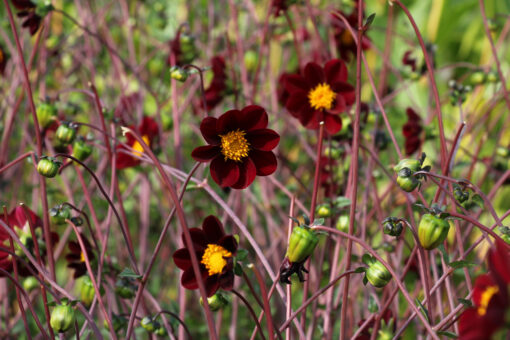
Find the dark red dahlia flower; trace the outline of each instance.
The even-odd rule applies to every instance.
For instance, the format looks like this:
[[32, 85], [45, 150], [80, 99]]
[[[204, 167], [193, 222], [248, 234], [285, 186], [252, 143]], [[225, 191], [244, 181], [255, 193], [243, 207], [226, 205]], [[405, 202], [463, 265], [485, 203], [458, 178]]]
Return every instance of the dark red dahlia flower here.
[[[212, 68], [213, 74], [213, 78], [209, 86], [205, 91], [205, 99], [207, 110], [210, 110], [217, 106], [223, 99], [225, 97], [227, 89], [227, 80], [226, 65], [224, 60], [221, 56], [216, 56], [211, 59]], [[202, 108], [203, 108], [203, 102], [199, 101]]]
[[[130, 152], [137, 156], [141, 156], [143, 153], [143, 146], [130, 134], [126, 134], [127, 144], [122, 144], [117, 146], [116, 150], [125, 150], [127, 151], [117, 153], [116, 165], [117, 169], [122, 169], [135, 166], [141, 163], [139, 159], [134, 157], [129, 154]], [[136, 129], [134, 126], [130, 126], [131, 129], [139, 133], [142, 138], [147, 145], [152, 148], [156, 140], [159, 136], [159, 128], [157, 122], [148, 116], [144, 116], [140, 125]], [[129, 146], [129, 149], [125, 146]], [[131, 151], [132, 148], [135, 151]]]
[[408, 117], [408, 121], [404, 125], [402, 131], [405, 138], [405, 151], [407, 155], [411, 155], [421, 147], [422, 141], [420, 135], [423, 130], [422, 121], [419, 115], [411, 108], [407, 108], [406, 113]]
[[[68, 263], [67, 267], [74, 269], [73, 278], [77, 278], [82, 276], [86, 274], [87, 270], [85, 262], [85, 258], [78, 241], [69, 241], [68, 246], [70, 253], [66, 255], [66, 260]], [[85, 247], [86, 253], [89, 261], [92, 261], [95, 257], [90, 243], [84, 235], [80, 235]]]
[[510, 312], [510, 300], [509, 296], [510, 282], [510, 253], [505, 245], [502, 241], [496, 240], [496, 246], [489, 251], [488, 260], [490, 270], [488, 274], [481, 275], [476, 279], [473, 291], [473, 299], [474, 307], [465, 310], [461, 315], [459, 321], [459, 340], [481, 340], [490, 339], [493, 335], [504, 327], [506, 322], [505, 318]]
[[277, 167], [277, 160], [272, 150], [278, 145], [280, 137], [274, 130], [267, 129], [268, 119], [266, 111], [261, 106], [251, 105], [241, 110], [231, 110], [226, 112], [218, 118], [208, 117], [203, 120], [200, 127], [203, 137], [210, 144], [193, 149], [192, 156], [198, 162], [211, 162], [210, 171], [213, 180], [222, 187], [231, 187], [235, 189], [243, 189], [249, 186], [257, 176], [267, 176], [273, 173]]
[[[204, 283], [208, 297], [214, 295], [219, 288], [226, 290], [232, 290], [234, 278], [233, 265], [233, 258], [236, 254], [238, 245], [236, 239], [231, 235], [226, 235], [222, 224], [215, 216], [211, 215], [204, 219], [202, 225], [202, 229], [196, 228], [190, 228], [190, 232], [195, 252], [200, 263], [201, 279]], [[191, 259], [189, 249], [185, 247], [178, 250], [172, 255], [176, 266], [184, 271], [181, 280], [182, 286], [187, 289], [193, 290], [198, 288], [198, 282], [192, 267]]]
[[402, 62], [403, 64], [411, 67], [412, 71], [415, 72], [417, 68], [417, 62], [416, 58], [412, 56], [413, 51], [411, 50], [409, 50], [404, 53], [402, 60]]
[[[46, 253], [46, 245], [43, 239], [41, 229], [43, 222], [34, 212], [27, 208], [26, 215], [24, 208], [20, 206], [18, 206], [8, 214], [6, 223], [18, 236], [21, 241], [30, 253], [35, 256], [35, 248], [29, 223], [34, 227], [41, 256], [44, 258]], [[12, 260], [12, 256], [9, 254], [0, 250], [0, 268], [11, 272], [13, 267]], [[5, 248], [10, 248], [9, 235], [4, 229], [0, 227], [0, 244]], [[18, 273], [22, 276], [30, 276], [31, 272], [20, 261], [18, 264]], [[23, 252], [16, 242], [14, 240], [14, 246], [16, 254], [21, 257], [24, 257]], [[52, 244], [54, 245], [58, 242], [59, 238], [57, 234], [52, 232], [51, 234]], [[3, 216], [0, 219], [5, 223]]]
[[278, 102], [283, 106], [285, 106], [289, 96], [289, 93], [286, 88], [286, 80], [288, 76], [293, 75], [299, 75], [299, 72], [295, 72], [291, 73], [282, 73], [278, 79], [277, 90], [277, 94]]
[[11, 0], [12, 4], [17, 10], [17, 16], [25, 19], [22, 24], [22, 28], [28, 28], [31, 35], [34, 35], [38, 30], [40, 26], [42, 20], [41, 16], [36, 14], [36, 5], [32, 1], [28, 0]]
[[348, 72], [344, 62], [338, 59], [334, 59], [327, 62], [323, 68], [312, 61], [305, 66], [304, 72], [304, 76], [298, 75], [287, 75], [285, 84], [286, 90], [290, 93], [286, 103], [286, 107], [290, 114], [299, 119], [302, 125], [309, 129], [317, 129], [321, 121], [324, 121], [326, 131], [331, 134], [337, 133], [342, 127], [342, 121], [338, 114], [346, 111], [355, 101], [354, 87], [347, 83]]
[[287, 11], [289, 7], [297, 2], [296, 0], [272, 0], [271, 7], [271, 9], [275, 17], [281, 16], [282, 12], [283, 12]]
[[7, 61], [7, 56], [2, 46], [0, 46], [0, 75], [3, 75], [4, 73]]
[[[174, 39], [170, 41], [170, 54], [167, 60], [167, 64], [172, 66], [174, 65], [183, 66], [191, 63], [197, 57], [198, 53], [197, 49], [194, 43], [194, 38], [187, 34], [182, 32], [183, 26], [181, 25]], [[175, 59], [172, 63], [172, 54]]]
[[[338, 51], [342, 59], [348, 62], [350, 59], [351, 54], [356, 58], [357, 50], [356, 43], [349, 30], [345, 25], [343, 21], [338, 18], [334, 13], [339, 14], [345, 17], [347, 21], [353, 29], [355, 33], [357, 33], [358, 21], [358, 7], [356, 6], [352, 13], [347, 16], [344, 12], [339, 10], [332, 13], [331, 16], [332, 25], [334, 33], [334, 37]], [[368, 50], [371, 46], [371, 40], [365, 35], [362, 36], [361, 43], [362, 50]], [[363, 18], [365, 17], [364, 10], [363, 11]]]

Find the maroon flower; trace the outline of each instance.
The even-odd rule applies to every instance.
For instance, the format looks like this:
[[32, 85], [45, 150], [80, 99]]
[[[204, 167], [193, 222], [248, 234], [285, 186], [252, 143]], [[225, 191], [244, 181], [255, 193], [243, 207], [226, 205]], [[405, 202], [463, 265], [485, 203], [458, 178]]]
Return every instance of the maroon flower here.
[[488, 274], [481, 275], [476, 279], [473, 291], [473, 297], [474, 307], [465, 310], [461, 315], [459, 321], [459, 340], [480, 340], [489, 339], [505, 325], [505, 315], [509, 314], [510, 308], [509, 290], [510, 286], [510, 253], [505, 244], [501, 241], [497, 239], [496, 246], [489, 251], [488, 260], [490, 270]]
[[[195, 46], [193, 37], [187, 34], [182, 32], [182, 30], [185, 26], [181, 25], [174, 39], [170, 41], [169, 45], [170, 47], [170, 54], [167, 60], [167, 64], [172, 66], [174, 65], [183, 66], [192, 62], [198, 53]], [[172, 58], [176, 59], [172, 62]]]
[[[220, 221], [215, 216], [211, 215], [204, 219], [202, 225], [202, 229], [196, 228], [190, 228], [190, 232], [195, 252], [200, 263], [201, 279], [204, 283], [208, 297], [214, 295], [219, 288], [226, 290], [232, 290], [234, 278], [233, 267], [233, 258], [236, 254], [238, 245], [236, 239], [231, 235], [226, 235]], [[191, 263], [190, 250], [185, 247], [176, 251], [173, 255], [173, 259], [177, 267], [184, 271], [181, 280], [182, 286], [187, 289], [193, 290], [198, 288], [198, 283]]]
[[[335, 13], [344, 16], [349, 24], [353, 28], [353, 32], [357, 33], [358, 21], [358, 12], [357, 1], [356, 6], [352, 13], [348, 16], [343, 11], [337, 10], [331, 14], [332, 25], [334, 33], [334, 37], [338, 51], [339, 51], [341, 58], [347, 62], [350, 61], [351, 54], [356, 58], [357, 50], [356, 43], [349, 30], [345, 25], [343, 21], [339, 19]], [[361, 43], [362, 50], [368, 50], [371, 46], [371, 40], [365, 35], [362, 36]], [[363, 11], [363, 17], [365, 17], [364, 10]]]
[[[42, 237], [42, 233], [40, 228], [43, 224], [42, 220], [32, 211], [28, 207], [25, 215], [24, 207], [18, 206], [7, 215], [7, 224], [18, 236], [21, 241], [30, 253], [34, 256], [35, 250], [29, 223], [31, 223], [35, 230], [36, 235], [38, 238], [38, 244], [41, 255], [44, 259], [46, 252], [45, 243]], [[0, 268], [1, 268], [7, 271], [12, 271], [13, 267], [11, 255], [0, 250]], [[8, 249], [10, 248], [9, 235], [1, 226], [0, 229], [0, 243], [3, 247]], [[18, 273], [22, 276], [29, 276], [32, 274], [27, 267], [22, 264], [22, 262], [18, 262]], [[51, 237], [53, 246], [57, 243], [59, 238], [57, 234], [52, 232]], [[15, 251], [19, 256], [24, 257], [22, 251], [14, 240]], [[6, 222], [1, 216], [0, 218], [4, 223]], [[31, 269], [35, 271], [35, 267]]]
[[7, 56], [2, 46], [0, 46], [0, 75], [3, 75], [4, 73], [7, 62]]
[[320, 121], [324, 121], [326, 131], [333, 135], [342, 129], [342, 121], [338, 114], [346, 111], [355, 102], [355, 97], [354, 88], [347, 81], [348, 74], [347, 69], [343, 61], [338, 59], [334, 59], [327, 62], [323, 68], [312, 61], [305, 66], [304, 72], [304, 76], [298, 75], [290, 75], [286, 76], [285, 87], [289, 93], [289, 97], [286, 103], [286, 107], [290, 114], [299, 119], [302, 125], [309, 129], [318, 129]]
[[39, 15], [36, 14], [36, 5], [32, 1], [28, 0], [10, 0], [14, 6], [18, 11], [17, 16], [21, 18], [25, 18], [22, 24], [22, 28], [28, 28], [31, 35], [34, 35], [38, 30], [40, 26], [42, 19]]
[[[66, 260], [68, 263], [67, 267], [74, 269], [73, 278], [77, 278], [82, 276], [86, 274], [87, 270], [85, 262], [85, 258], [78, 241], [69, 241], [68, 246], [70, 253], [66, 255]], [[89, 261], [92, 261], [95, 257], [90, 243], [86, 237], [82, 235], [80, 235], [85, 247], [86, 253]]]
[[412, 50], [409, 50], [404, 53], [402, 60], [402, 62], [403, 64], [411, 67], [412, 71], [415, 72], [417, 68], [417, 62], [416, 58], [412, 56]]
[[272, 174], [277, 169], [277, 160], [272, 151], [278, 144], [280, 137], [274, 130], [267, 129], [268, 119], [266, 111], [261, 106], [251, 105], [239, 110], [231, 110], [226, 112], [218, 118], [208, 117], [203, 120], [200, 127], [203, 137], [210, 144], [193, 149], [192, 156], [198, 162], [211, 162], [210, 171], [213, 180], [222, 187], [231, 187], [235, 189], [243, 189], [249, 186], [257, 176], [266, 176]]
[[289, 96], [289, 93], [286, 88], [286, 80], [288, 76], [293, 75], [299, 75], [299, 72], [287, 73], [286, 74], [285, 72], [280, 75], [278, 79], [277, 90], [277, 94], [278, 102], [283, 106], [285, 106]]
[[281, 16], [282, 12], [283, 12], [287, 11], [290, 6], [297, 2], [294, 0], [272, 0], [271, 7], [273, 13], [275, 17]]
[[423, 130], [422, 121], [419, 115], [411, 108], [407, 108], [406, 113], [408, 117], [408, 121], [404, 125], [402, 131], [405, 138], [405, 150], [407, 155], [411, 155], [421, 147], [422, 141], [420, 135]]
[[[211, 59], [212, 68], [213, 74], [213, 78], [209, 86], [205, 91], [205, 98], [206, 106], [207, 110], [210, 110], [217, 106], [223, 99], [225, 97], [227, 89], [227, 82], [226, 65], [224, 60], [222, 57], [216, 56]], [[200, 104], [203, 109], [203, 103], [201, 100]]]
[[[117, 145], [117, 150], [125, 150], [127, 151], [117, 153], [116, 165], [117, 169], [122, 169], [135, 166], [141, 163], [139, 159], [134, 157], [129, 154], [130, 152], [137, 156], [141, 156], [143, 153], [143, 147], [133, 136], [133, 135], [129, 133], [125, 135], [127, 140], [126, 144]], [[148, 146], [152, 148], [155, 141], [159, 136], [159, 129], [157, 123], [151, 118], [147, 116], [144, 116], [141, 123], [138, 128], [130, 125], [130, 129], [137, 131]], [[135, 151], [131, 151], [132, 148]], [[129, 146], [129, 148], [125, 146]]]

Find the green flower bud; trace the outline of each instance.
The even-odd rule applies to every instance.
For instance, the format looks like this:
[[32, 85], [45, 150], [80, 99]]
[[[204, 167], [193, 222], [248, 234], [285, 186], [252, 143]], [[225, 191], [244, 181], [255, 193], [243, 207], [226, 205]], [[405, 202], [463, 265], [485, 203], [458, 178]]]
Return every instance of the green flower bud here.
[[388, 284], [392, 277], [390, 273], [386, 267], [380, 262], [374, 259], [369, 265], [366, 271], [366, 279], [375, 287], [379, 288], [383, 287]]
[[338, 159], [342, 156], [343, 152], [344, 151], [340, 148], [330, 147], [326, 147], [324, 151], [324, 155], [325, 157], [329, 157], [333, 159]]
[[74, 309], [70, 305], [66, 304], [56, 305], [51, 314], [50, 320], [50, 324], [53, 330], [57, 332], [62, 333], [66, 331], [72, 327], [75, 320], [75, 316]]
[[24, 279], [22, 284], [25, 291], [30, 292], [39, 286], [39, 281], [34, 277], [28, 277]]
[[[217, 311], [224, 308], [224, 307], [228, 306], [229, 302], [227, 298], [223, 293], [217, 292], [217, 293], [207, 299], [207, 302], [211, 311]], [[203, 305], [203, 300], [204, 299], [200, 298], [200, 304]]]
[[460, 187], [456, 187], [458, 188], [455, 188], [453, 193], [455, 198], [459, 203], [463, 203], [469, 199], [469, 192], [463, 191]]
[[115, 292], [121, 297], [127, 299], [133, 298], [135, 296], [136, 288], [137, 288], [135, 284], [133, 279], [125, 278], [127, 277], [123, 277], [116, 281], [115, 286]]
[[383, 232], [388, 235], [397, 237], [401, 235], [404, 226], [403, 223], [396, 218], [394, 217], [387, 217], [383, 222]]
[[246, 50], [244, 57], [244, 61], [246, 69], [250, 72], [254, 72], [256, 69], [258, 62], [258, 53], [252, 50], [248, 50], [247, 52]]
[[58, 225], [62, 225], [66, 223], [65, 220], [67, 219], [71, 219], [72, 215], [70, 207], [67, 205], [58, 205], [50, 209], [49, 213], [50, 217], [52, 223]]
[[189, 73], [184, 69], [180, 67], [176, 66], [172, 66], [170, 69], [170, 77], [181, 82], [185, 82], [187, 79], [189, 75]]
[[411, 192], [419, 185], [420, 181], [413, 174], [421, 169], [421, 164], [419, 160], [411, 159], [403, 159], [394, 167], [394, 171], [397, 172], [397, 183], [403, 190], [407, 192]]
[[81, 161], [85, 161], [91, 154], [93, 150], [92, 146], [86, 142], [83, 138], [79, 138], [73, 143], [72, 152], [72, 156]]
[[163, 326], [158, 323], [156, 323], [160, 326], [158, 327], [157, 327], [154, 333], [155, 334], [159, 336], [165, 336], [166, 334], [166, 330]]
[[336, 224], [336, 228], [341, 231], [345, 233], [348, 233], [349, 229], [349, 225], [350, 219], [348, 214], [342, 214], [338, 219]]
[[331, 217], [332, 213], [331, 208], [330, 210], [330, 205], [326, 203], [319, 205], [316, 209], [316, 213], [318, 217], [322, 218], [326, 218]]
[[92, 282], [89, 276], [84, 276], [82, 282], [81, 281], [80, 294], [80, 299], [83, 304], [88, 307], [90, 307], [95, 296], [95, 290], [93, 286]]
[[418, 237], [421, 244], [425, 249], [430, 250], [435, 248], [439, 246], [447, 237], [450, 226], [447, 220], [443, 219], [431, 214], [424, 214], [421, 219], [418, 228]]
[[43, 102], [38, 105], [36, 112], [37, 116], [37, 118], [39, 123], [42, 128], [46, 128], [50, 126], [56, 119], [58, 111], [55, 105], [47, 102]]
[[482, 71], [477, 71], [473, 73], [472, 73], [469, 78], [469, 82], [474, 85], [476, 85], [483, 84], [486, 80], [486, 74]]
[[497, 72], [495, 71], [490, 71], [487, 75], [487, 81], [491, 83], [495, 83], [499, 81], [499, 76]]
[[150, 316], [146, 316], [141, 320], [140, 325], [146, 330], [151, 333], [155, 331], [156, 327], [156, 322]]
[[54, 158], [53, 157], [41, 156], [41, 157], [37, 165], [37, 169], [38, 173], [46, 177], [51, 178], [56, 176], [60, 167], [62, 163], [58, 161]]
[[55, 133], [55, 135], [57, 139], [61, 144], [66, 146], [73, 142], [76, 136], [77, 131], [77, 125], [73, 123], [63, 122], [57, 129]]
[[[121, 329], [126, 327], [128, 322], [128, 321], [125, 317], [115, 314], [112, 313], [112, 325], [114, 329], [115, 332], [117, 332]], [[104, 327], [108, 329], [108, 324], [106, 320], [104, 320], [104, 324], [103, 322]]]
[[318, 243], [319, 239], [315, 231], [314, 231], [309, 228], [298, 226], [293, 229], [290, 237], [288, 247], [287, 254], [288, 260], [292, 263], [299, 263], [305, 261], [313, 252], [315, 248]]

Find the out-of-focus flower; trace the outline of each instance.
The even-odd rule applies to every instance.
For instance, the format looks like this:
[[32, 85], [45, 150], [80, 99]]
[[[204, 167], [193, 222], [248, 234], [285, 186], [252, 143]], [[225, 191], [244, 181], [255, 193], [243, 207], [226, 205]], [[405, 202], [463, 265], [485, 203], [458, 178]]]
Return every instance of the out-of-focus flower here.
[[41, 24], [42, 18], [36, 10], [37, 8], [36, 4], [29, 0], [11, 0], [12, 4], [17, 10], [17, 16], [24, 19], [22, 26], [24, 28], [28, 28], [31, 35], [34, 35], [38, 30]]
[[[137, 156], [141, 156], [144, 151], [142, 146], [135, 138], [132, 134], [129, 133], [125, 135], [127, 140], [126, 144], [121, 144], [117, 146], [117, 150], [126, 150], [126, 152], [118, 152], [117, 154], [116, 165], [117, 169], [122, 169], [139, 165], [141, 161], [137, 158], [133, 157], [128, 153], [133, 152], [131, 153]], [[131, 129], [139, 133], [143, 140], [149, 147], [153, 148], [154, 143], [159, 136], [159, 130], [157, 122], [148, 116], [144, 116], [140, 124], [137, 128], [130, 126]], [[133, 151], [127, 148], [126, 145], [130, 147]]]
[[211, 162], [210, 171], [213, 180], [222, 187], [231, 187], [235, 189], [243, 189], [249, 186], [257, 176], [267, 176], [273, 173], [277, 167], [277, 160], [272, 150], [279, 144], [280, 136], [274, 130], [267, 129], [268, 117], [263, 107], [251, 105], [239, 110], [229, 110], [218, 118], [208, 117], [203, 120], [200, 127], [203, 137], [210, 144], [193, 149], [192, 156], [198, 162]]
[[3, 47], [0, 44], [0, 75], [3, 75], [4, 73], [8, 58], [8, 57]]
[[[337, 15], [341, 15], [345, 17], [350, 26], [352, 27], [354, 32], [357, 34], [358, 20], [358, 7], [356, 1], [356, 6], [350, 15], [346, 15], [343, 11], [338, 10], [332, 13], [331, 16], [332, 25], [334, 32], [334, 37], [338, 51], [342, 59], [348, 62], [352, 54], [356, 58], [357, 49], [355, 41], [349, 30], [345, 25], [343, 21], [338, 18]], [[371, 40], [364, 34], [361, 40], [361, 44], [362, 50], [368, 50], [371, 46]], [[363, 11], [363, 18], [365, 17], [364, 10]]]
[[[66, 260], [68, 263], [67, 267], [74, 269], [73, 278], [77, 278], [82, 276], [86, 274], [87, 270], [85, 262], [85, 256], [81, 249], [80, 244], [76, 241], [69, 241], [68, 246], [70, 253], [66, 255]], [[80, 235], [85, 247], [86, 253], [89, 261], [92, 261], [95, 257], [90, 243], [84, 235]]]
[[423, 130], [422, 121], [419, 115], [411, 108], [407, 108], [406, 113], [408, 117], [408, 121], [403, 125], [402, 132], [405, 138], [405, 151], [407, 155], [411, 155], [421, 147], [422, 141], [420, 135]]
[[417, 60], [416, 58], [412, 56], [413, 51], [411, 50], [409, 50], [405, 52], [402, 59], [402, 63], [405, 65], [410, 66], [413, 72], [415, 72], [417, 68]]
[[475, 306], [465, 310], [461, 315], [459, 321], [459, 340], [483, 340], [490, 339], [497, 332], [505, 327], [506, 319], [510, 312], [510, 300], [509, 296], [510, 282], [510, 253], [504, 243], [500, 240], [496, 240], [496, 246], [490, 249], [488, 255], [489, 273], [480, 276], [476, 279], [472, 297]]
[[286, 104], [286, 107], [290, 114], [299, 119], [302, 125], [309, 129], [318, 129], [321, 121], [324, 121], [326, 131], [331, 134], [337, 133], [342, 127], [342, 120], [339, 114], [346, 111], [355, 101], [354, 87], [347, 83], [347, 69], [344, 62], [338, 59], [334, 59], [329, 61], [325, 64], [324, 68], [313, 62], [308, 63], [305, 67], [303, 76], [299, 75], [288, 75], [285, 79], [285, 87], [289, 94]]
[[188, 34], [182, 32], [182, 25], [177, 33], [176, 37], [170, 41], [170, 53], [174, 55], [175, 63], [172, 64], [172, 55], [168, 56], [167, 64], [172, 66], [176, 65], [179, 66], [183, 66], [192, 63], [194, 59], [198, 56], [198, 51], [195, 45], [195, 38]]
[[277, 96], [279, 103], [283, 106], [285, 106], [287, 101], [289, 97], [289, 93], [287, 90], [285, 85], [287, 76], [292, 75], [297, 75], [300, 73], [298, 72], [295, 72], [291, 73], [282, 73], [279, 77], [278, 79]]
[[271, 7], [273, 13], [276, 17], [280, 16], [283, 12], [287, 11], [289, 7], [298, 2], [295, 0], [272, 0]]
[[190, 232], [195, 252], [199, 261], [201, 277], [197, 278], [193, 270], [190, 255], [190, 250], [186, 247], [177, 250], [173, 255], [173, 259], [177, 267], [184, 271], [181, 279], [181, 283], [184, 288], [192, 290], [198, 288], [198, 279], [203, 281], [207, 294], [207, 298], [213, 296], [218, 289], [231, 290], [233, 286], [234, 279], [233, 264], [233, 258], [236, 254], [238, 245], [236, 240], [233, 235], [226, 234], [220, 221], [215, 216], [211, 215], [203, 219], [202, 228], [190, 228]]
[[[212, 68], [213, 74], [213, 78], [209, 86], [205, 91], [205, 101], [207, 110], [210, 110], [217, 106], [223, 99], [227, 92], [227, 80], [226, 65], [223, 57], [217, 56], [211, 59]], [[199, 101], [202, 108], [203, 108], [203, 102]]]

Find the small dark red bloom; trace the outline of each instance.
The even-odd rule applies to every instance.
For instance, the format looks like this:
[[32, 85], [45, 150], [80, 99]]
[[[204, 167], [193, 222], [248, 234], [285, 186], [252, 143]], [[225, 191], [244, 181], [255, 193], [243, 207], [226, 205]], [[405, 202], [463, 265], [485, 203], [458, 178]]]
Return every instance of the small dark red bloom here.
[[267, 176], [273, 173], [277, 167], [277, 160], [272, 150], [278, 145], [280, 138], [277, 132], [267, 128], [268, 118], [266, 111], [261, 106], [251, 105], [239, 110], [231, 110], [226, 112], [218, 118], [208, 117], [203, 120], [200, 127], [203, 137], [210, 144], [193, 149], [192, 156], [198, 162], [211, 162], [210, 171], [213, 180], [222, 187], [231, 187], [235, 189], [243, 189], [249, 186], [257, 176]]
[[420, 135], [423, 130], [422, 121], [419, 115], [411, 108], [407, 108], [406, 113], [408, 117], [408, 121], [404, 125], [402, 131], [405, 138], [405, 151], [407, 155], [411, 155], [421, 147], [422, 141]]
[[[87, 270], [85, 262], [85, 258], [80, 246], [79, 242], [75, 241], [69, 241], [68, 246], [70, 253], [66, 255], [66, 260], [68, 263], [67, 267], [74, 269], [73, 278], [77, 278], [82, 276], [86, 274]], [[84, 235], [80, 235], [85, 247], [86, 253], [89, 261], [92, 261], [95, 257], [90, 243]]]
[[[117, 146], [116, 150], [127, 150], [124, 152], [118, 152], [117, 154], [116, 165], [117, 169], [122, 169], [135, 166], [141, 163], [139, 159], [132, 156], [129, 153], [139, 156], [143, 155], [143, 147], [133, 136], [133, 135], [129, 133], [125, 135], [127, 140], [126, 144], [121, 144]], [[148, 116], [144, 116], [141, 123], [138, 127], [130, 126], [130, 128], [138, 133], [149, 147], [153, 148], [153, 144], [159, 136], [159, 128], [157, 122]]]
[[[210, 110], [217, 106], [223, 99], [225, 97], [227, 89], [227, 80], [226, 65], [223, 57], [217, 56], [211, 59], [212, 68], [213, 74], [213, 78], [209, 86], [205, 91], [205, 99], [207, 110]], [[200, 104], [203, 109], [203, 103], [201, 100]]]
[[[236, 254], [238, 245], [236, 239], [231, 235], [226, 235], [222, 224], [215, 216], [211, 215], [203, 219], [202, 228], [191, 228], [190, 231], [194, 249], [200, 264], [201, 279], [204, 283], [208, 297], [214, 295], [219, 288], [226, 290], [232, 290], [234, 280], [233, 263], [233, 258]], [[188, 248], [184, 247], [176, 251], [173, 255], [173, 259], [177, 267], [184, 271], [181, 279], [181, 283], [184, 288], [192, 290], [198, 289], [198, 282], [192, 267], [190, 252]]]
[[402, 62], [403, 64], [411, 67], [412, 71], [415, 72], [417, 68], [417, 62], [416, 58], [412, 56], [413, 51], [411, 50], [409, 50], [404, 53], [402, 60]]
[[297, 2], [294, 0], [272, 0], [271, 7], [273, 13], [275, 17], [281, 16], [282, 12], [283, 12], [287, 11], [290, 6]]
[[14, 6], [18, 11], [17, 16], [25, 19], [22, 24], [22, 28], [28, 28], [31, 35], [34, 35], [38, 30], [40, 26], [42, 19], [39, 15], [36, 14], [36, 5], [32, 1], [26, 0], [10, 0]]
[[[20, 206], [16, 206], [7, 216], [7, 220], [6, 224], [16, 233], [26, 248], [35, 256], [35, 250], [29, 223], [31, 223], [35, 230], [39, 241], [42, 240], [42, 233], [40, 228], [43, 224], [42, 220], [34, 212], [27, 208], [26, 215], [24, 208]], [[13, 267], [11, 255], [0, 250], [0, 268], [1, 268], [7, 271], [12, 271]], [[9, 235], [1, 226], [0, 228], [0, 244], [5, 248], [10, 248]], [[22, 262], [18, 262], [18, 273], [22, 276], [30, 276], [31, 272], [24, 266]], [[39, 249], [43, 258], [46, 253], [44, 242], [39, 242]], [[23, 253], [15, 241], [13, 241], [16, 254], [23, 257]], [[54, 245], [58, 242], [59, 238], [57, 234], [52, 232], [51, 234], [52, 244]], [[3, 216], [0, 219], [5, 223]]]
[[285, 79], [285, 87], [289, 94], [286, 104], [286, 107], [290, 114], [299, 119], [302, 125], [309, 129], [317, 129], [321, 121], [324, 121], [326, 131], [331, 134], [337, 133], [342, 127], [342, 121], [339, 114], [346, 111], [355, 101], [354, 87], [347, 83], [348, 72], [344, 62], [338, 59], [334, 59], [327, 62], [323, 68], [317, 64], [313, 62], [308, 63], [305, 67], [303, 75], [287, 75]]
[[286, 88], [286, 80], [288, 76], [293, 75], [299, 75], [299, 72], [295, 72], [291, 73], [282, 73], [279, 77], [278, 79], [277, 96], [279, 103], [283, 106], [285, 106], [289, 96], [289, 93]]
[[4, 73], [7, 62], [7, 55], [4, 50], [2, 46], [0, 46], [0, 75], [3, 75]]
[[480, 276], [476, 279], [473, 291], [473, 299], [474, 307], [465, 310], [461, 315], [459, 321], [459, 340], [482, 340], [489, 339], [505, 325], [505, 316], [510, 312], [510, 300], [509, 296], [510, 280], [510, 253], [505, 245], [502, 241], [496, 240], [496, 246], [491, 249], [488, 255], [489, 273]]
[[[338, 18], [334, 13], [344, 16], [349, 24], [353, 28], [353, 32], [357, 33], [358, 21], [358, 12], [357, 1], [356, 6], [352, 13], [348, 16], [342, 11], [338, 10], [332, 13], [331, 16], [332, 25], [334, 32], [334, 37], [336, 44], [338, 50], [342, 60], [349, 61], [352, 54], [356, 58], [357, 50], [356, 43], [349, 30], [345, 25], [343, 21]], [[361, 43], [362, 50], [368, 50], [371, 46], [371, 40], [365, 35], [362, 36]], [[365, 17], [363, 9], [363, 18]]]

